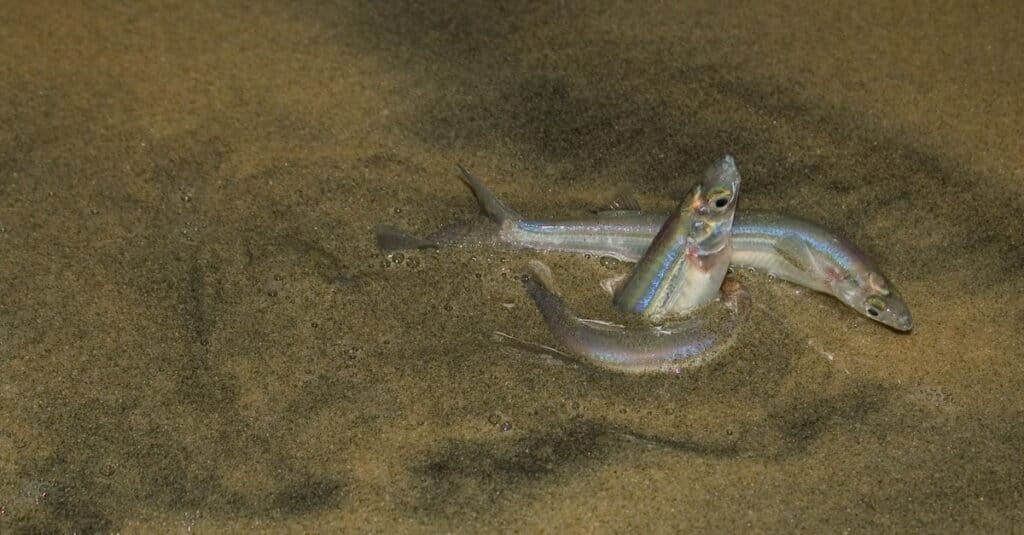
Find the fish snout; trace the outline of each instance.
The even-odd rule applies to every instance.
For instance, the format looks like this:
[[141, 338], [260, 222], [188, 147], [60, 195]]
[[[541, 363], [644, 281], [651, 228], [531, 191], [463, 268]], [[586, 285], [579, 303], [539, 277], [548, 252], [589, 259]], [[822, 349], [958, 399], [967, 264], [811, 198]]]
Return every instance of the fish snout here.
[[895, 321], [893, 327], [901, 331], [908, 331], [912, 330], [913, 324], [911, 314], [907, 311], [895, 317]]

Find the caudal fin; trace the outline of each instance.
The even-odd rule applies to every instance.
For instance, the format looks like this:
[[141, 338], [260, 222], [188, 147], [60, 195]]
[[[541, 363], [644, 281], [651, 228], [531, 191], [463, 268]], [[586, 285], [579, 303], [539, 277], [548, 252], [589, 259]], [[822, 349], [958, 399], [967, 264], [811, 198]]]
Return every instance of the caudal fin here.
[[[458, 224], [448, 225], [427, 237], [420, 237], [392, 225], [382, 224], [375, 228], [376, 239], [378, 247], [383, 253], [388, 254], [399, 251], [417, 249], [438, 248], [444, 246], [481, 246], [494, 245], [499, 242], [498, 228], [491, 224], [482, 225], [476, 224]], [[464, 182], [472, 191], [477, 200], [481, 210], [493, 221], [500, 224], [508, 220], [518, 220], [522, 217], [489, 191], [482, 182], [462, 166], [457, 164]]]
[[534, 301], [552, 332], [558, 337], [559, 333], [566, 335], [572, 332], [573, 327], [579, 322], [576, 315], [564, 302], [556, 292], [554, 278], [549, 267], [538, 260], [531, 260], [529, 264], [528, 276], [524, 278], [522, 282], [528, 294]]
[[379, 249], [386, 254], [406, 250], [416, 249], [437, 248], [438, 244], [434, 241], [416, 236], [397, 227], [390, 225], [382, 224], [375, 227], [376, 240]]
[[461, 171], [463, 180], [472, 191], [476, 198], [483, 212], [490, 218], [500, 224], [507, 220], [519, 220], [522, 216], [509, 207], [495, 195], [490, 191], [486, 187], [480, 180], [467, 170], [461, 164], [457, 164], [458, 169]]

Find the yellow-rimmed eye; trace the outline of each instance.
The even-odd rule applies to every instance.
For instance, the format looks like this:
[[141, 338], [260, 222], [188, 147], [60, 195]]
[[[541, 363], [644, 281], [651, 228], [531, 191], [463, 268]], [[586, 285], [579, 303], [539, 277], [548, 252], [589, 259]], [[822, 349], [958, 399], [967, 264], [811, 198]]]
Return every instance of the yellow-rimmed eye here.
[[707, 195], [708, 203], [711, 207], [718, 209], [722, 209], [728, 206], [732, 196], [732, 192], [730, 189], [722, 187], [716, 187], [709, 190]]
[[875, 317], [877, 316], [886, 309], [886, 304], [884, 299], [876, 295], [866, 299], [866, 311], [870, 316]]

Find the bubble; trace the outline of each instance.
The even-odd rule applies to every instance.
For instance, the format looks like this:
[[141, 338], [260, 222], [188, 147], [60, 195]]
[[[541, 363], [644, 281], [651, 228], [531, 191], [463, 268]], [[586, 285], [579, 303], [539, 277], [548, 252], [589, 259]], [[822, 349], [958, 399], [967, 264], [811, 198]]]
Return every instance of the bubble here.
[[104, 476], [108, 477], [113, 475], [116, 471], [116, 466], [112, 463], [106, 463], [100, 468], [100, 473]]
[[391, 261], [396, 264], [401, 264], [404, 260], [405, 259], [404, 254], [399, 252], [400, 253], [395, 253], [390, 256]]
[[449, 302], [450, 303], [446, 303], [443, 305], [443, 309], [448, 312], [450, 312], [454, 310], [454, 306]]
[[183, 202], [188, 203], [191, 201], [192, 197], [187, 193], [181, 193], [180, 196], [180, 200]]
[[500, 415], [496, 413], [492, 413], [488, 418], [488, 422], [493, 425], [496, 425], [500, 423], [501, 419]]
[[605, 268], [610, 269], [617, 267], [621, 262], [614, 258], [610, 256], [602, 256], [599, 260], [600, 265]]
[[511, 431], [513, 427], [510, 421], [506, 420], [501, 423], [500, 428], [501, 432], [506, 432]]

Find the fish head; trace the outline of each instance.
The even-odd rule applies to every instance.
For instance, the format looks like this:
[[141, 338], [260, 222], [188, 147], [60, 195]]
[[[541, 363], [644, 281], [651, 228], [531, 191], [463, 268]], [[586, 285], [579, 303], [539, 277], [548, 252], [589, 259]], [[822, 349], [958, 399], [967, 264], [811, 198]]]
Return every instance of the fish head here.
[[713, 164], [705, 171], [701, 181], [691, 190], [688, 200], [679, 207], [688, 212], [690, 219], [690, 233], [694, 241], [702, 251], [711, 252], [720, 250], [729, 240], [740, 187], [740, 176], [733, 157], [727, 155]]
[[866, 316], [899, 331], [910, 331], [913, 325], [911, 311], [895, 288], [882, 274], [875, 271], [871, 271], [861, 276], [852, 278], [855, 287], [843, 292], [837, 292], [843, 301]]

